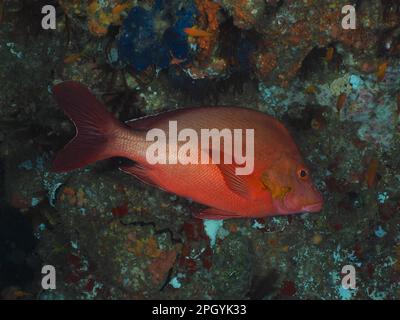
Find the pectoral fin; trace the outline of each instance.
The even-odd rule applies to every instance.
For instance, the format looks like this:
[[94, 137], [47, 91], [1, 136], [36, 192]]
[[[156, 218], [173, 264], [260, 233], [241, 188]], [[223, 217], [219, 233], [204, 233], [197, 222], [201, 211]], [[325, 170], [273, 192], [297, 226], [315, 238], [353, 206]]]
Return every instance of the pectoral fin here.
[[249, 197], [250, 195], [250, 188], [248, 176], [241, 175], [237, 175], [236, 172], [236, 168], [239, 167], [235, 164], [219, 164], [218, 167], [223, 175], [224, 179], [225, 182], [230, 189], [239, 195], [243, 197]]
[[[234, 161], [232, 156], [221, 151], [220, 152], [220, 157], [219, 159], [221, 163], [216, 165], [219, 169], [223, 176], [225, 182], [229, 189], [236, 193], [242, 197], [250, 197], [250, 186], [249, 184], [250, 180], [248, 175], [236, 175], [236, 169], [241, 167]], [[201, 150], [209, 155], [209, 162], [212, 163], [212, 150], [205, 150]], [[230, 159], [233, 163], [229, 164], [224, 163], [226, 159]]]

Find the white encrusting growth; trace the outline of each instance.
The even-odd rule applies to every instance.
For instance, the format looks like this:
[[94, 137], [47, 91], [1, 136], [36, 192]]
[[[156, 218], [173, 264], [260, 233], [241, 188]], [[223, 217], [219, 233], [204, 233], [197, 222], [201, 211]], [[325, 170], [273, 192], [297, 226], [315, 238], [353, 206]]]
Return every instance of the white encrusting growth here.
[[217, 236], [219, 230], [223, 225], [223, 220], [204, 220], [203, 222], [205, 231], [208, 236], [210, 239], [210, 244], [212, 248], [215, 245]]

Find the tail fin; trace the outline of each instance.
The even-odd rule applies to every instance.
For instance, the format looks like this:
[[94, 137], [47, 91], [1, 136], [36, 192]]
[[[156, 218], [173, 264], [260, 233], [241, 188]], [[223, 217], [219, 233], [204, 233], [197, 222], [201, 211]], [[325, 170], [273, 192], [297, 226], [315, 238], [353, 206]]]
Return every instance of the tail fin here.
[[76, 135], [57, 155], [54, 161], [52, 170], [56, 172], [64, 172], [83, 167], [91, 163], [114, 156], [109, 141], [114, 137], [113, 135], [122, 125], [106, 109], [87, 88], [73, 81], [68, 81], [54, 86], [53, 91], [57, 102], [62, 109], [75, 125], [76, 129]]

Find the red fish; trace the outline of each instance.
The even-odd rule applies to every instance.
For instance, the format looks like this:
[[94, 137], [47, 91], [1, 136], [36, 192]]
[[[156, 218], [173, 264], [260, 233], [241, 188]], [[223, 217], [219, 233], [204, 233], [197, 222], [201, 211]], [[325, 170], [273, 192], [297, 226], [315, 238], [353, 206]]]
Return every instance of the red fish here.
[[[133, 165], [121, 167], [123, 171], [133, 175], [143, 181], [180, 196], [185, 197], [209, 207], [196, 216], [200, 219], [219, 219], [281, 215], [303, 212], [316, 212], [321, 210], [323, 203], [322, 197], [313, 184], [309, 171], [303, 161], [298, 149], [286, 128], [278, 120], [255, 110], [236, 107], [205, 107], [187, 108], [129, 121], [122, 123], [115, 119], [87, 88], [75, 82], [65, 82], [54, 86], [55, 99], [76, 126], [76, 137], [66, 145], [58, 154], [53, 164], [53, 171], [64, 172], [83, 167], [97, 161], [113, 157], [125, 157], [134, 161]], [[175, 164], [151, 164], [147, 161], [146, 152], [152, 142], [146, 141], [146, 134], [150, 129], [157, 128], [168, 133], [170, 121], [176, 121], [178, 129], [190, 128], [199, 133], [203, 128], [230, 129], [254, 129], [254, 170], [249, 175], [236, 175], [238, 166], [234, 160], [231, 164], [183, 164], [179, 161]], [[165, 153], [172, 152], [172, 147], [168, 145]], [[210, 147], [206, 152], [212, 152]]]

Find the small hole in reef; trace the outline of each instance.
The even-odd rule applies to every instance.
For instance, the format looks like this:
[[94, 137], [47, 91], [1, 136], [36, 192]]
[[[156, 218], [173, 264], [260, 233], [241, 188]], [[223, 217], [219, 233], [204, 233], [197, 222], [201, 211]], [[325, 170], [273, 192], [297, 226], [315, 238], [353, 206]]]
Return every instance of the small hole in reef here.
[[[302, 63], [301, 67], [299, 71], [299, 79], [303, 80], [319, 80], [312, 78], [318, 75], [324, 76], [324, 72], [320, 72], [320, 70], [324, 70], [327, 72], [333, 72], [340, 69], [342, 67], [343, 61], [342, 57], [335, 48], [335, 44], [332, 43], [323, 48], [316, 47], [312, 49], [304, 59]], [[329, 48], [334, 48], [333, 54], [331, 60], [327, 62], [327, 52]]]

